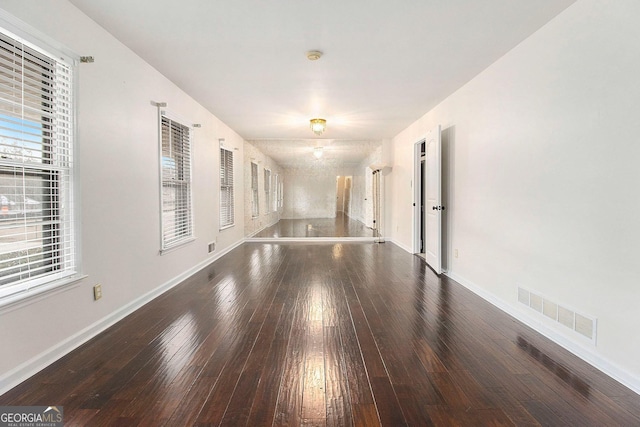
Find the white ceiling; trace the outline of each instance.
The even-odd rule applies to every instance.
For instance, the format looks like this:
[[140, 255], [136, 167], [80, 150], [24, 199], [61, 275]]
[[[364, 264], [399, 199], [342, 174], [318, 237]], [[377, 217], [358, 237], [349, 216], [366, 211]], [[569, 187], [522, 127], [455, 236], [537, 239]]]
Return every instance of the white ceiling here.
[[[393, 137], [570, 5], [574, 0], [326, 0], [231, 0], [69, 0], [246, 139], [290, 139], [379, 140]], [[327, 132], [316, 138], [309, 128], [309, 119], [317, 116], [327, 119]], [[305, 53], [314, 49], [325, 52], [321, 60], [310, 62]]]
[[[286, 140], [249, 140], [248, 142], [265, 154], [273, 159], [281, 166], [286, 169], [297, 168], [310, 168], [315, 169], [319, 168], [342, 169], [355, 167], [376, 150], [381, 147], [380, 141], [362, 140], [331, 140], [327, 139], [317, 140], [312, 139], [298, 140]], [[322, 147], [323, 156], [318, 159], [314, 155], [315, 147]]]

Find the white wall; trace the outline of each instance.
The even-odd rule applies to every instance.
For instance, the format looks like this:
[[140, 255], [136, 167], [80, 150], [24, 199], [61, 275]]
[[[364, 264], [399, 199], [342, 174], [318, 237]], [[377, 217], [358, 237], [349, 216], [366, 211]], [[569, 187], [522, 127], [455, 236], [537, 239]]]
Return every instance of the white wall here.
[[368, 167], [373, 164], [381, 164], [382, 146], [380, 146], [359, 164], [354, 170], [351, 203], [350, 217], [361, 222], [371, 228], [373, 225], [373, 204], [372, 181], [372, 170]]
[[336, 199], [337, 193], [336, 176], [353, 176], [353, 168], [345, 168], [315, 167], [317, 168], [302, 168], [296, 169], [288, 168], [284, 170], [285, 175], [284, 186], [284, 209], [281, 218], [290, 219], [321, 218], [334, 218], [336, 214]]
[[[638, 337], [640, 289], [640, 198], [637, 191], [640, 180], [640, 125], [638, 103], [640, 96], [640, 24], [640, 2], [632, 0], [580, 0], [394, 138], [393, 169], [387, 181], [387, 213], [391, 212], [386, 234], [406, 249], [412, 246], [411, 218], [413, 166], [413, 144], [439, 123], [443, 126], [445, 199], [447, 221], [445, 247], [449, 274], [515, 313], [538, 320], [541, 330], [553, 331], [572, 349], [640, 390], [640, 341]], [[542, 318], [516, 302], [516, 285], [523, 286], [598, 319], [598, 341], [595, 347], [564, 327]], [[459, 258], [452, 258], [453, 249], [459, 249]]]
[[[60, 351], [91, 333], [91, 328], [141, 297], [214, 256], [207, 253], [207, 243], [217, 239], [217, 254], [242, 240], [244, 231], [244, 187], [242, 171], [243, 143], [242, 138], [65, 0], [38, 1], [37, 7], [31, 2], [2, 0], [0, 6], [78, 54], [95, 56], [95, 64], [81, 64], [79, 71], [78, 114], [78, 180], [80, 192], [82, 271], [89, 276], [78, 285], [36, 301], [0, 311], [0, 340], [2, 347], [0, 358], [0, 391], [41, 362], [46, 363], [52, 349]], [[160, 240], [159, 229], [158, 110], [149, 103], [153, 100], [167, 102], [170, 111], [194, 123], [202, 123], [202, 128], [194, 129], [193, 186], [196, 241], [159, 256]], [[219, 233], [219, 138], [225, 138], [227, 146], [235, 147], [236, 226]], [[92, 285], [102, 283], [104, 297], [95, 303], [92, 298]]]
[[[278, 222], [280, 218], [283, 208], [273, 211], [274, 195], [275, 175], [278, 175], [279, 182], [283, 182], [284, 176], [284, 171], [271, 157], [267, 156], [250, 143], [245, 141], [244, 146], [244, 183], [245, 188], [244, 201], [244, 212], [245, 236], [250, 236], [269, 226]], [[252, 217], [252, 200], [251, 177], [251, 163], [255, 163], [258, 165], [259, 213], [259, 217]], [[267, 209], [266, 202], [266, 196], [264, 190], [264, 172], [265, 168], [271, 170], [271, 189], [270, 202], [271, 206]]]

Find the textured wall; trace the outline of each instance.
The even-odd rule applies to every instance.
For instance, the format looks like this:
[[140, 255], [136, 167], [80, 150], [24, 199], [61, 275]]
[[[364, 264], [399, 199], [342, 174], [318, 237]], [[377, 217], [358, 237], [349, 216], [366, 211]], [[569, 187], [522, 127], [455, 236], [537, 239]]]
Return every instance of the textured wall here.
[[[250, 236], [267, 227], [278, 222], [283, 208], [279, 208], [274, 213], [273, 208], [275, 176], [278, 175], [280, 181], [284, 179], [284, 171], [271, 157], [267, 156], [250, 143], [245, 141], [244, 146], [244, 232], [245, 236]], [[251, 162], [258, 164], [258, 183], [259, 213], [259, 217], [252, 217]], [[265, 168], [271, 170], [271, 179], [272, 185], [270, 203], [271, 207], [267, 208], [264, 187], [264, 172]]]
[[368, 227], [372, 227], [373, 223], [373, 205], [372, 182], [371, 176], [372, 170], [368, 167], [372, 164], [380, 164], [382, 156], [382, 146], [380, 146], [365, 159], [354, 169], [352, 195], [352, 202], [350, 214], [351, 218], [355, 219], [362, 222]]
[[344, 179], [338, 184], [336, 180], [338, 176], [343, 177], [348, 176], [352, 177], [351, 195], [348, 210], [350, 217], [359, 221], [370, 227], [372, 226], [373, 217], [371, 185], [371, 171], [368, 166], [381, 161], [382, 149], [381, 145], [354, 168], [335, 168], [318, 166], [314, 167], [291, 169], [285, 169], [285, 195], [283, 217], [288, 219], [307, 218], [326, 218], [335, 217], [336, 206], [340, 201], [336, 186], [344, 187]]
[[281, 217], [288, 219], [313, 218], [331, 218], [336, 216], [336, 177], [353, 175], [353, 169], [337, 169], [317, 167], [316, 168], [294, 169], [285, 169], [285, 176], [284, 209]]

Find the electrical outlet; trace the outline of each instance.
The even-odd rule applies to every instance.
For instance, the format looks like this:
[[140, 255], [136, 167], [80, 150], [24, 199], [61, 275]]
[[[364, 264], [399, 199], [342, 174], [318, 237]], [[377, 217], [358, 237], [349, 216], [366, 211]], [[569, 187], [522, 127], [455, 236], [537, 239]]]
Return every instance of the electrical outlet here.
[[215, 251], [216, 243], [214, 242], [212, 242], [208, 244], [208, 253], [214, 252]]
[[96, 284], [93, 288], [94, 296], [94, 300], [98, 300], [101, 299], [102, 295], [102, 291], [101, 284]]
[[454, 249], [454, 257], [457, 258], [458, 258], [459, 252], [458, 254], [458, 249]]

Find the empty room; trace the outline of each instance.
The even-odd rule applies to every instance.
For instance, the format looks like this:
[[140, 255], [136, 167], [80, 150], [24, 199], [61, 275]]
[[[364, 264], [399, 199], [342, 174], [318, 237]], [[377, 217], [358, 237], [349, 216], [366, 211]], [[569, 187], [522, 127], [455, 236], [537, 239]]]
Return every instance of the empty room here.
[[323, 426], [640, 425], [640, 310], [640, 197], [635, 197], [640, 179], [640, 44], [640, 3], [634, 0], [330, 1], [0, 0], [0, 426], [44, 422], [52, 426]]

